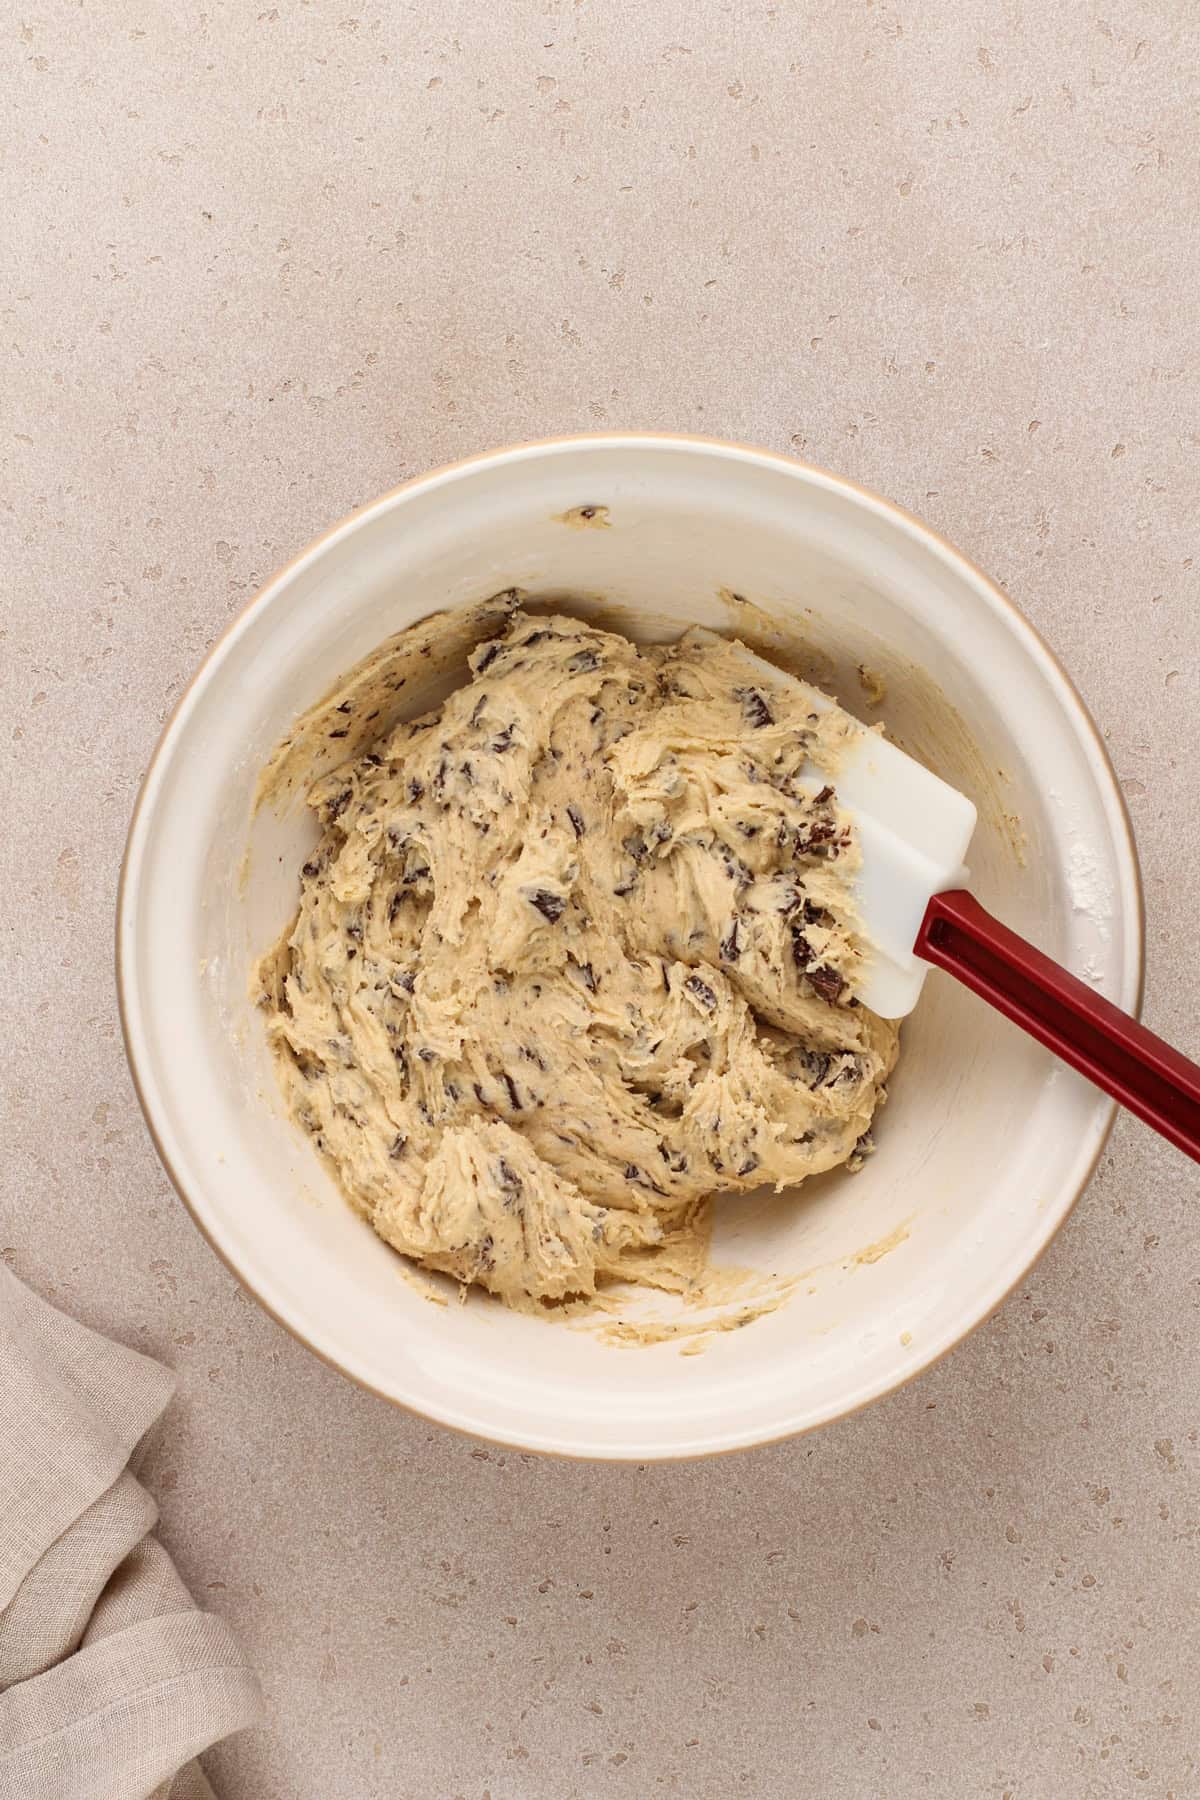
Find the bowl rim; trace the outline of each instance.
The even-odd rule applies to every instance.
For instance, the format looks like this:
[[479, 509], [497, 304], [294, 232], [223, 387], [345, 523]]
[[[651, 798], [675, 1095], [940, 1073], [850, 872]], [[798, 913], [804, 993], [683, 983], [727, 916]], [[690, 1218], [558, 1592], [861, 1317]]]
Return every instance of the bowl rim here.
[[1132, 960], [1130, 1010], [1141, 1015], [1145, 985], [1145, 905], [1142, 872], [1129, 809], [1101, 731], [1065, 666], [1032, 623], [992, 577], [922, 518], [852, 479], [785, 452], [703, 434], [632, 429], [564, 434], [514, 442], [448, 462], [407, 478], [343, 516], [277, 569], [225, 624], [179, 693], [150, 755], [132, 811], [120, 867], [115, 908], [115, 985], [125, 1054], [137, 1100], [157, 1157], [196, 1227], [224, 1266], [272, 1319], [321, 1361], [361, 1388], [418, 1419], [430, 1420], [474, 1442], [499, 1443], [522, 1452], [579, 1461], [688, 1461], [733, 1454], [786, 1441], [850, 1417], [907, 1385], [944, 1359], [999, 1310], [1033, 1270], [1073, 1212], [1096, 1171], [1111, 1136], [1118, 1108], [1109, 1102], [1091, 1160], [1052, 1212], [1050, 1228], [1011, 1282], [971, 1322], [912, 1365], [825, 1417], [713, 1448], [654, 1451], [615, 1448], [585, 1451], [529, 1441], [510, 1431], [493, 1436], [386, 1390], [347, 1366], [269, 1302], [219, 1242], [169, 1156], [142, 1083], [123, 941], [133, 875], [144, 855], [149, 804], [168, 753], [200, 689], [229, 646], [300, 570], [320, 556], [329, 544], [413, 494], [447, 484], [477, 468], [579, 449], [661, 446], [767, 465], [847, 496], [895, 523], [956, 566], [1050, 675], [1078, 734], [1093, 751], [1101, 798], [1109, 817], [1125, 887], [1121, 897]]

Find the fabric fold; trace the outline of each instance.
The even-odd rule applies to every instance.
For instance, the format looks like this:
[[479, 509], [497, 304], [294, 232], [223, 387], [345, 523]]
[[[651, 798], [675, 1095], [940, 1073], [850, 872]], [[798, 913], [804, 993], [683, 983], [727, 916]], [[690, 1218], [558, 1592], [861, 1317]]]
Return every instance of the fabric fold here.
[[152, 1499], [126, 1469], [114, 1484], [47, 1550], [24, 1579], [9, 1606], [0, 1615], [0, 1690], [43, 1672], [78, 1647], [110, 1578], [155, 1524], [158, 1512]]
[[174, 1389], [174, 1376], [153, 1360], [90, 1331], [35, 1296], [0, 1263], [0, 1611], [8, 1606], [27, 1572], [58, 1537], [117, 1480], [138, 1441], [161, 1414]]
[[219, 1739], [256, 1721], [262, 1711], [258, 1680], [228, 1625], [197, 1608], [164, 1547], [149, 1534], [158, 1517], [155, 1504], [127, 1467], [129, 1457], [169, 1401], [175, 1378], [155, 1361], [77, 1324], [28, 1290], [0, 1263], [0, 1800], [216, 1800], [195, 1756]]
[[141, 1800], [214, 1741], [253, 1722], [260, 1712], [257, 1685], [225, 1622], [194, 1610], [141, 1621], [84, 1647], [48, 1672], [11, 1688], [0, 1699], [0, 1793], [58, 1800]]

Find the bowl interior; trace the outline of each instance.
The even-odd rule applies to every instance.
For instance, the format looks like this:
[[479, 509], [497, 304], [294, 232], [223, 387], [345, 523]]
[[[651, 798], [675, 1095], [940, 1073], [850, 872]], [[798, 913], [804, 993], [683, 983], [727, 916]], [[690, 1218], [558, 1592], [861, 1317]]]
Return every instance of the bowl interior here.
[[[638, 1349], [612, 1344], [593, 1326], [522, 1318], [475, 1294], [464, 1305], [405, 1264], [353, 1216], [282, 1109], [247, 985], [250, 962], [278, 933], [294, 906], [298, 866], [315, 832], [303, 808], [251, 817], [252, 790], [267, 755], [301, 710], [385, 636], [424, 615], [516, 586], [537, 606], [559, 602], [641, 639], [668, 639], [693, 622], [735, 633], [829, 687], [860, 717], [885, 720], [899, 742], [972, 797], [981, 815], [971, 863], [980, 898], [1120, 1004], [1135, 1006], [1140, 978], [1140, 918], [1135, 861], [1111, 771], [1081, 706], [1036, 638], [981, 576], [912, 521], [830, 477], [769, 456], [678, 439], [576, 440], [483, 458], [397, 491], [326, 536], [271, 584], [224, 638], [185, 698], [153, 763], [130, 838], [119, 927], [124, 1015], [132, 1062], [161, 1154], [205, 1231], [255, 1294], [318, 1351], [373, 1388], [450, 1424], [534, 1448], [640, 1458], [731, 1448], [822, 1422], [888, 1390], [978, 1323], [1021, 1275], [1069, 1208], [1099, 1150], [1110, 1109], [1093, 1090], [935, 971], [904, 1034], [901, 1063], [877, 1130], [879, 1149], [859, 1175], [827, 1175], [794, 1194], [748, 1196], [720, 1206], [715, 1258], [799, 1282], [789, 1302], [743, 1331]], [[608, 509], [581, 525], [579, 507]]]

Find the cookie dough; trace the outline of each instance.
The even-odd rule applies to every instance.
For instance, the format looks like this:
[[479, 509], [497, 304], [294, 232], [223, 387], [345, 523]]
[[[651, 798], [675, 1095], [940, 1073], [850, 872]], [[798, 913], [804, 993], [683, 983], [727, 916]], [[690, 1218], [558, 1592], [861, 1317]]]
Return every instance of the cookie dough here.
[[[391, 1245], [421, 1263], [527, 1309], [593, 1293], [618, 1278], [678, 1291], [693, 1287], [706, 1264], [710, 1196], [772, 1183], [778, 1188], [861, 1158], [897, 1052], [897, 1030], [854, 1000], [854, 974], [862, 955], [846, 884], [857, 856], [852, 822], [837, 806], [838, 743], [858, 727], [841, 711], [816, 710], [801, 683], [769, 683], [739, 644], [692, 633], [673, 646], [645, 648], [566, 616], [532, 617], [503, 595], [467, 632], [496, 631], [470, 653], [471, 679], [425, 717], [397, 724], [386, 708], [406, 652], [402, 635], [362, 665], [279, 747], [264, 790], [303, 785], [305, 768], [322, 770], [306, 795], [320, 822], [320, 841], [302, 870], [299, 912], [254, 975], [287, 1104], [354, 1204]], [[463, 626], [462, 616], [415, 627], [420, 653]]]

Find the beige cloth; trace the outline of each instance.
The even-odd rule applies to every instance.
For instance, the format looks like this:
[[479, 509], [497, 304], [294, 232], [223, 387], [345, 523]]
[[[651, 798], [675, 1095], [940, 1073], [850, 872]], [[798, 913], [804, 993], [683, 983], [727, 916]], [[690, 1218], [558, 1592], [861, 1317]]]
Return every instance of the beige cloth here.
[[256, 1721], [262, 1708], [257, 1680], [226, 1624], [196, 1609], [165, 1550], [148, 1534], [158, 1515], [154, 1503], [125, 1465], [170, 1398], [174, 1377], [160, 1365], [81, 1326], [36, 1297], [0, 1263], [0, 1800], [214, 1800], [195, 1756], [224, 1736]]

